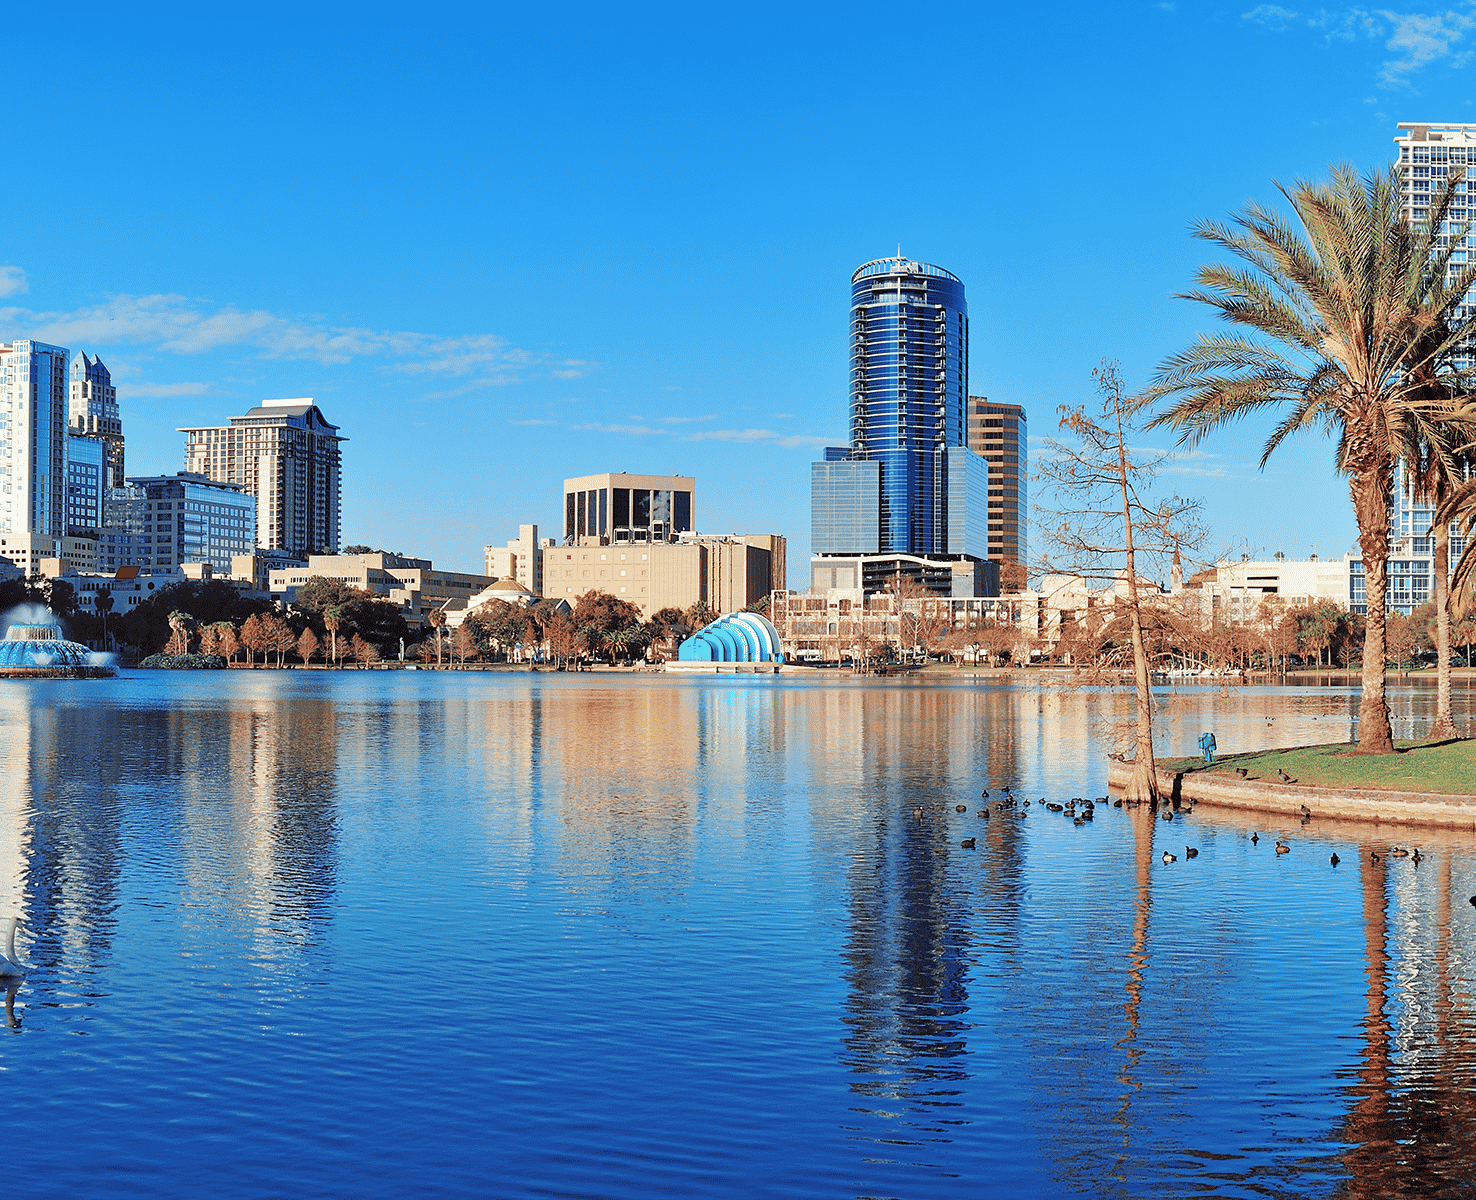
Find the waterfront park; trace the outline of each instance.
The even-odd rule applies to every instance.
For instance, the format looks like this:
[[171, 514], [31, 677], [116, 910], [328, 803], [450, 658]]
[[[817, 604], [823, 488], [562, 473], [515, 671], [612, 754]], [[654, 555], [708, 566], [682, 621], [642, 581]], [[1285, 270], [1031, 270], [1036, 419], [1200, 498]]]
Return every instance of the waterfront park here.
[[[1429, 234], [1401, 222], [1389, 179], [1342, 174], [1284, 192], [1298, 229], [1252, 210], [1200, 232], [1243, 266], [1204, 268], [1194, 294], [1236, 326], [1174, 355], [1141, 394], [1103, 366], [1097, 408], [1068, 411], [1055, 469], [1054, 564], [1124, 582], [1121, 608], [1087, 660], [1055, 669], [855, 674], [794, 666], [764, 674], [403, 668], [366, 642], [360, 670], [150, 669], [94, 659], [44, 612], [12, 620], [0, 661], [0, 878], [19, 907], [0, 971], [8, 1172], [30, 1194], [556, 1196], [1457, 1196], [1476, 1178], [1476, 774], [1472, 770], [1476, 688], [1450, 668], [1450, 619], [1469, 603], [1471, 568], [1437, 572], [1437, 665], [1431, 677], [1387, 676], [1383, 583], [1393, 462], [1417, 462], [1444, 531], [1476, 516], [1460, 464], [1475, 439], [1455, 300], [1476, 283]], [[1203, 440], [1225, 421], [1266, 416], [1269, 457], [1292, 434], [1326, 438], [1357, 514], [1368, 592], [1358, 679], [1166, 681], [1157, 673], [1165, 626], [1139, 576], [1197, 548], [1193, 504], [1157, 494], [1131, 447], [1147, 424]], [[195, 651], [185, 614], [170, 614], [175, 651]]]

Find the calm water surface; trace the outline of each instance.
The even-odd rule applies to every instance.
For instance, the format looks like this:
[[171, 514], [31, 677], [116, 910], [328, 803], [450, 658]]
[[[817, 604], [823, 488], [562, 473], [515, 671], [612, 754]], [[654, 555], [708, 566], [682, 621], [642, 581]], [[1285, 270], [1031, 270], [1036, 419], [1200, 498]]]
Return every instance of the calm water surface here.
[[[966, 1196], [1456, 1196], [1476, 1193], [1476, 836], [1315, 822], [1305, 828], [1204, 811], [1170, 821], [1107, 807], [1083, 828], [1033, 802], [1103, 793], [1111, 724], [1126, 698], [959, 682], [293, 672], [125, 676], [96, 683], [0, 683], [0, 918], [24, 917], [17, 953], [33, 970], [10, 995], [0, 1048], [6, 1191], [21, 1196], [961, 1197]], [[1211, 727], [1222, 750], [1346, 738], [1357, 697], [1335, 688], [1182, 691], [1166, 698], [1165, 749], [1184, 753]], [[1392, 698], [1404, 732], [1429, 722], [1430, 693], [1405, 689]], [[1029, 815], [976, 816], [983, 788], [1029, 798]], [[1421, 845], [1427, 861], [1368, 862], [1392, 844]], [[1287, 834], [1293, 853], [1275, 857], [1268, 834]]]

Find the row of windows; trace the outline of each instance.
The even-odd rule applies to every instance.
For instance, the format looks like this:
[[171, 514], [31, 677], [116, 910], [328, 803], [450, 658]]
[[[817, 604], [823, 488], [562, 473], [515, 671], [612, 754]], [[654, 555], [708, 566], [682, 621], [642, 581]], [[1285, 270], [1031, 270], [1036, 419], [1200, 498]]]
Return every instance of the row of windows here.
[[1401, 161], [1417, 163], [1446, 163], [1463, 166], [1469, 162], [1476, 162], [1476, 147], [1450, 146], [1437, 145], [1425, 146], [1403, 144], [1401, 148]]

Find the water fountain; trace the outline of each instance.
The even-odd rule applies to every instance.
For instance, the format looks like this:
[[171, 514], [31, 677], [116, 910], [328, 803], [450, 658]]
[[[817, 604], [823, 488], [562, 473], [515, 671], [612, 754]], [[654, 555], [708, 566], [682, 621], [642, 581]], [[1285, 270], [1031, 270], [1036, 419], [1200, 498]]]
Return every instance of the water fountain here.
[[112, 655], [93, 651], [85, 645], [66, 639], [51, 612], [41, 605], [24, 605], [0, 619], [10, 621], [0, 644], [0, 678], [101, 678], [116, 675]]

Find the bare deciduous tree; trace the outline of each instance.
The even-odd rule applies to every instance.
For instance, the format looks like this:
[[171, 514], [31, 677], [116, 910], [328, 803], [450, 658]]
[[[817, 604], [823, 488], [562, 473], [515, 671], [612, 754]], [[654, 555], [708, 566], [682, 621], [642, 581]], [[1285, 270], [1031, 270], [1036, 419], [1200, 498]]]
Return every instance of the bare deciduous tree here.
[[1166, 568], [1173, 555], [1199, 547], [1205, 537], [1197, 502], [1174, 496], [1153, 500], [1148, 495], [1158, 466], [1167, 455], [1143, 455], [1131, 448], [1128, 441], [1138, 428], [1143, 401], [1126, 394], [1117, 363], [1105, 361], [1093, 372], [1101, 404], [1093, 413], [1082, 406], [1062, 406], [1059, 412], [1063, 439], [1049, 439], [1040, 473], [1056, 506], [1041, 509], [1047, 551], [1042, 570], [1114, 585], [1118, 592], [1113, 614], [1125, 615], [1135, 693], [1133, 772], [1127, 795], [1131, 800], [1154, 802], [1158, 796], [1153, 741], [1153, 708], [1148, 651], [1145, 643], [1141, 570], [1156, 564]]

